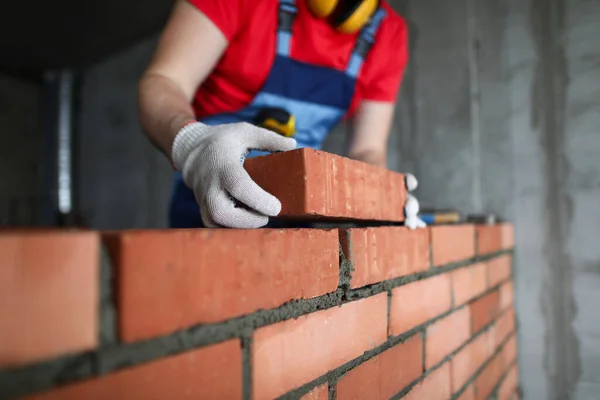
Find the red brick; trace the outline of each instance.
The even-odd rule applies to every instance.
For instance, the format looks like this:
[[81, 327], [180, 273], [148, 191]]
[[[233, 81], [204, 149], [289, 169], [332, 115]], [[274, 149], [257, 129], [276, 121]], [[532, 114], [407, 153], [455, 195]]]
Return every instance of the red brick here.
[[513, 396], [518, 387], [518, 368], [515, 364], [510, 370], [505, 377], [500, 386], [498, 392], [498, 400], [510, 400]]
[[509, 279], [511, 275], [511, 255], [504, 255], [487, 261], [488, 267], [488, 283], [490, 288], [496, 286], [502, 282]]
[[116, 372], [106, 376], [54, 389], [46, 393], [31, 396], [26, 400], [91, 400], [124, 399], [130, 400], [199, 398], [206, 399], [242, 399], [242, 365], [241, 346], [238, 339], [229, 341], [158, 360]]
[[168, 333], [197, 324], [212, 323], [247, 314], [257, 310], [277, 307], [293, 299], [310, 298], [337, 290], [339, 276], [339, 246], [337, 230], [318, 230], [306, 229], [274, 230], [268, 229], [250, 230], [223, 229], [219, 230], [176, 230], [128, 231], [106, 235], [116, 262], [118, 283], [119, 329], [121, 340], [130, 342]]
[[302, 395], [301, 400], [328, 400], [329, 398], [329, 388], [328, 383], [325, 383], [313, 389], [309, 392], [303, 396]]
[[499, 291], [495, 290], [471, 303], [469, 306], [472, 323], [472, 332], [475, 333], [493, 321], [499, 313]]
[[514, 234], [513, 225], [510, 223], [500, 223], [502, 224], [490, 225], [477, 225], [477, 244], [478, 242], [477, 250], [478, 254], [492, 253], [498, 251], [514, 247]]
[[409, 384], [419, 378], [423, 372], [423, 346], [421, 335], [417, 333], [405, 342], [387, 350], [350, 371], [337, 382], [337, 399], [389, 399], [403, 389]]
[[469, 309], [465, 307], [442, 319], [427, 327], [426, 334], [426, 344], [425, 348], [426, 356], [426, 370], [439, 363], [445, 357], [458, 348], [469, 339], [470, 335], [469, 324]]
[[504, 341], [509, 334], [515, 331], [515, 318], [514, 309], [515, 308], [511, 307], [504, 312], [497, 320], [493, 325], [490, 331], [490, 340], [492, 345], [494, 349], [500, 346]]
[[253, 393], [254, 400], [275, 398], [317, 378], [385, 342], [386, 338], [387, 310], [387, 293], [381, 293], [375, 296], [345, 304], [341, 306], [321, 311], [261, 328], [255, 331], [252, 349]]
[[456, 354], [451, 361], [453, 387], [453, 391], [458, 391], [475, 373], [485, 362], [492, 354], [489, 338], [486, 332], [484, 332], [467, 345]]
[[411, 230], [405, 227], [379, 227], [375, 228], [361, 228], [340, 230], [340, 239], [344, 253], [352, 263], [354, 269], [352, 275], [351, 287], [355, 288], [415, 273], [428, 269], [430, 265], [429, 246], [429, 235], [426, 229]]
[[495, 356], [477, 377], [475, 381], [476, 393], [476, 400], [486, 400], [494, 388], [499, 382], [502, 375], [502, 361], [499, 356]]
[[500, 309], [503, 310], [509, 307], [513, 304], [514, 300], [514, 286], [512, 281], [505, 282], [500, 288]]
[[486, 274], [486, 265], [482, 263], [479, 263], [472, 266], [462, 268], [452, 272], [452, 285], [453, 289], [454, 305], [457, 306], [464, 304], [473, 298], [485, 292], [487, 283]]
[[503, 348], [502, 353], [501, 352], [503, 363], [504, 369], [507, 369], [517, 358], [517, 347], [516, 336], [513, 335], [506, 343]]
[[444, 274], [403, 285], [392, 290], [391, 304], [390, 309], [390, 335], [398, 335], [424, 323], [431, 319], [448, 311], [451, 307], [451, 283], [449, 274]]
[[404, 175], [390, 170], [322, 151], [305, 148], [284, 152], [271, 154], [246, 160], [244, 165], [250, 176], [264, 189], [278, 198], [282, 204], [281, 217], [301, 217], [305, 218], [326, 217], [369, 220], [404, 221], [404, 207], [406, 200], [406, 192]]
[[464, 225], [443, 225], [430, 227], [433, 258], [433, 262], [435, 266], [441, 266], [449, 263], [461, 261], [474, 257], [475, 253], [475, 229], [474, 225]]
[[465, 390], [458, 398], [457, 400], [475, 400], [475, 396], [474, 389], [473, 385], [469, 385]]
[[17, 231], [3, 230], [0, 234], [0, 319], [0, 366], [14, 366], [37, 362], [59, 356], [93, 349], [97, 346], [99, 273], [99, 238], [97, 234], [89, 231], [60, 231], [56, 230], [31, 231], [21, 230]]
[[414, 387], [404, 398], [406, 400], [446, 400], [450, 398], [452, 393], [450, 386], [450, 368], [447, 362], [427, 376], [424, 380]]

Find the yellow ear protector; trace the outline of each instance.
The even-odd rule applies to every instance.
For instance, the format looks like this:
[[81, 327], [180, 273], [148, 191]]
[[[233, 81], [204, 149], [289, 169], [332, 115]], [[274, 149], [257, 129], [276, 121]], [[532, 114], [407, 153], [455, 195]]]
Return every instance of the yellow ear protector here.
[[328, 19], [331, 24], [339, 31], [345, 33], [353, 33], [361, 29], [367, 23], [378, 7], [378, 0], [307, 0], [309, 9], [315, 17], [319, 18]]

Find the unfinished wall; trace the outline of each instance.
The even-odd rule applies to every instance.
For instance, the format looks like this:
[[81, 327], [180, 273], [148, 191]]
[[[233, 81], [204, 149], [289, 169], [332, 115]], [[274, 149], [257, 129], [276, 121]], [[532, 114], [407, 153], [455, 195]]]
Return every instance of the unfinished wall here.
[[[331, 229], [167, 230], [0, 232], [0, 251], [7, 279], [0, 279], [0, 313], [6, 326], [0, 346], [0, 394], [2, 398], [45, 399], [165, 398], [242, 399], [388, 399], [392, 398], [442, 400], [461, 398], [484, 400], [491, 396], [500, 400], [520, 398], [512, 270], [514, 238], [511, 224], [487, 225], [457, 224], [414, 230], [399, 226], [369, 226]], [[309, 153], [306, 184], [294, 186], [298, 196], [313, 198], [335, 192], [320, 217], [339, 217], [339, 210], [346, 209], [344, 219], [372, 219], [358, 207], [347, 208], [347, 204], [367, 204], [373, 193], [351, 190], [352, 174], [332, 174], [326, 159], [342, 170], [359, 171], [361, 163], [302, 150], [253, 160], [251, 177], [272, 166], [268, 159], [285, 158], [288, 166], [299, 167], [296, 154]], [[365, 165], [362, 174], [369, 182], [404, 181], [404, 176]], [[283, 207], [296, 218], [314, 221], [314, 210], [290, 208], [287, 198]], [[401, 210], [406, 198], [403, 187], [389, 206]], [[403, 218], [392, 214], [381, 218], [387, 222]], [[40, 279], [51, 272], [53, 280]]]

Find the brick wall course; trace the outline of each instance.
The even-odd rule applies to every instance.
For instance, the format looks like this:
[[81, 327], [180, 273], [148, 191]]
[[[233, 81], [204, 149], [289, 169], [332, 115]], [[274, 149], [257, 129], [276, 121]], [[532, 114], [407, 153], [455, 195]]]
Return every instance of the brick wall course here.
[[[404, 176], [381, 169], [354, 165], [355, 161], [312, 150], [301, 150], [248, 160], [245, 167], [266, 189], [283, 198], [283, 218], [295, 218], [307, 222], [335, 221], [332, 228], [231, 230], [223, 229], [126, 231], [111, 232], [67, 231], [40, 231], [0, 231], [0, 274], [6, 278], [0, 282], [0, 323], [12, 328], [0, 330], [6, 341], [0, 341], [0, 398], [51, 400], [62, 398], [205, 398], [244, 399], [299, 398], [306, 399], [401, 398], [454, 399], [514, 398], [518, 391], [518, 342], [511, 266], [514, 243], [512, 225], [439, 225], [413, 231], [401, 226], [388, 226], [403, 219]], [[269, 169], [282, 176], [276, 182], [265, 179]], [[110, 258], [101, 261], [101, 246], [107, 246]]]

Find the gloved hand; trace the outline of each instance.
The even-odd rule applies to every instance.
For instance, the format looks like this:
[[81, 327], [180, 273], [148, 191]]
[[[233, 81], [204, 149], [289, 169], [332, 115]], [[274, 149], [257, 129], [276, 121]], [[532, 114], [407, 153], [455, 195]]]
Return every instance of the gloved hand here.
[[[418, 200], [411, 194], [407, 192], [407, 198], [405, 206], [405, 226], [412, 230], [418, 228], [422, 228], [426, 227], [426, 223], [419, 218], [418, 215], [420, 208]], [[411, 174], [406, 174], [405, 177], [407, 191], [410, 192], [414, 190], [418, 186], [418, 182], [415, 176]]]
[[[266, 129], [260, 128], [248, 123], [235, 123], [211, 126], [196, 121], [183, 127], [175, 137], [172, 150], [172, 157], [175, 169], [182, 172], [184, 182], [194, 192], [205, 227], [258, 228], [267, 224], [270, 217], [277, 216], [281, 210], [281, 204], [279, 200], [256, 184], [243, 167], [243, 161], [248, 152], [252, 150], [273, 151], [286, 151], [296, 148], [296, 141]], [[234, 200], [239, 201], [249, 208], [236, 207]]]

